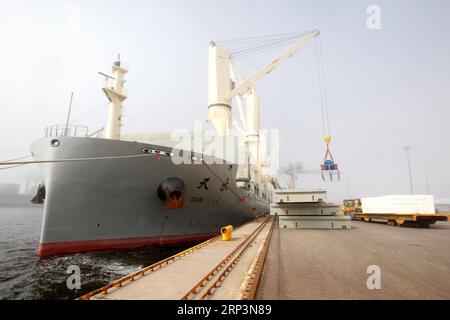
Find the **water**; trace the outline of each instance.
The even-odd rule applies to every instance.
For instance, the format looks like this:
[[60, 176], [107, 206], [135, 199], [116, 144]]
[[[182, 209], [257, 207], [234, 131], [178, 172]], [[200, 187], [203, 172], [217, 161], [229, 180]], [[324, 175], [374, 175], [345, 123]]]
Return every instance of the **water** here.
[[[39, 259], [37, 255], [42, 218], [42, 207], [14, 208], [0, 207], [0, 299], [73, 299], [107, 284], [130, 273], [174, 254], [192, 245], [164, 247], [152, 247], [138, 250], [116, 251], [104, 251], [57, 256], [44, 259]], [[76, 265], [80, 267], [81, 275], [81, 290], [71, 290], [67, 288], [66, 282], [70, 274], [65, 273], [70, 265]]]

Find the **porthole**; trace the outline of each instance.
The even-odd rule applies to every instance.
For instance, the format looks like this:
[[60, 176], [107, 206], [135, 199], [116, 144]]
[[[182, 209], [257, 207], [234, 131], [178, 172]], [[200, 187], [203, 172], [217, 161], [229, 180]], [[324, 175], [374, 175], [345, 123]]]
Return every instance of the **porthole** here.
[[50, 141], [50, 145], [53, 147], [58, 147], [60, 145], [60, 141], [57, 139], [53, 139]]

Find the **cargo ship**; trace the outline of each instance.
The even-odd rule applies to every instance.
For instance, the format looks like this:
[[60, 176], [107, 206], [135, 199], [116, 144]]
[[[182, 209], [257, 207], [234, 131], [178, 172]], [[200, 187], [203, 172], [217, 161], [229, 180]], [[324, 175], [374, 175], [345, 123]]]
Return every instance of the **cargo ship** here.
[[[124, 85], [128, 67], [118, 58], [112, 65], [112, 75], [100, 73], [106, 78], [102, 89], [109, 102], [107, 123], [104, 129], [88, 134], [88, 128], [72, 125], [51, 126], [45, 129], [44, 137], [34, 142], [31, 147], [33, 157], [40, 165], [44, 177], [45, 193], [44, 215], [39, 250], [39, 256], [108, 249], [126, 249], [146, 246], [201, 241], [219, 233], [220, 228], [227, 225], [238, 226], [258, 216], [269, 213], [269, 194], [275, 180], [269, 175], [271, 157], [262, 158], [261, 149], [259, 100], [255, 85], [258, 80], [269, 73], [320, 34], [318, 29], [290, 38], [295, 43], [243, 81], [232, 60], [232, 54], [222, 46], [214, 42], [209, 44], [208, 79], [208, 108], [207, 119], [214, 131], [213, 137], [206, 131], [194, 132], [180, 144], [173, 134], [126, 134], [121, 133], [122, 121], [122, 104], [127, 97]], [[232, 102], [234, 98], [239, 106], [240, 124], [232, 114]], [[206, 140], [226, 148], [224, 153], [204, 146]], [[238, 148], [232, 148], [230, 156], [226, 147], [237, 139]], [[200, 139], [200, 146], [195, 142]]]
[[222, 226], [243, 224], [253, 218], [268, 213], [268, 193], [250, 176], [238, 179], [239, 164], [229, 162], [223, 159], [197, 153], [193, 150], [177, 150], [177, 154], [184, 152], [188, 153], [192, 162], [178, 164], [173, 161], [174, 149], [169, 143], [170, 135], [140, 135], [142, 141], [134, 141], [135, 137], [121, 134], [121, 104], [126, 98], [124, 87], [124, 76], [128, 70], [118, 59], [112, 66], [113, 75], [107, 78], [102, 89], [109, 101], [108, 121], [102, 137], [90, 136], [85, 127], [70, 125], [51, 126], [45, 129], [44, 137], [34, 142], [30, 148], [35, 161], [49, 161], [40, 164], [46, 191], [43, 221], [38, 255], [44, 256], [110, 249], [129, 249], [152, 245], [172, 244], [204, 240], [217, 234]]

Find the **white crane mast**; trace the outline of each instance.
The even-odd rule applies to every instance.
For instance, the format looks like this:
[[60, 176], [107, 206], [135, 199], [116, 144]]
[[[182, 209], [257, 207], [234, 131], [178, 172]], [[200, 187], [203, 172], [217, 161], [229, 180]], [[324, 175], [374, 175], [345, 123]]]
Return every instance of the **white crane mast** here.
[[230, 73], [230, 54], [224, 49], [211, 42], [209, 48], [209, 77], [208, 98], [209, 102], [208, 109], [208, 119], [215, 127], [220, 136], [225, 136], [231, 127], [231, 99], [226, 99], [225, 96], [232, 88], [233, 84]]
[[[244, 129], [245, 142], [251, 161], [251, 170], [256, 181], [257, 185], [261, 185], [263, 179], [268, 183], [272, 181], [268, 175], [268, 164], [261, 159], [260, 150], [260, 121], [259, 98], [256, 89], [253, 87], [258, 80], [272, 71], [277, 67], [285, 60], [293, 55], [306, 45], [321, 32], [316, 29], [307, 33], [301, 37], [290, 47], [242, 82], [239, 72], [236, 67], [231, 62], [232, 55], [223, 48], [217, 46], [215, 42], [211, 42], [209, 49], [209, 74], [208, 119], [215, 127], [219, 136], [227, 136], [232, 124], [235, 122], [232, 115], [232, 99], [237, 96], [240, 118], [243, 126], [237, 126], [238, 129]], [[246, 115], [243, 110], [241, 99], [245, 100], [247, 109]]]
[[[209, 94], [208, 119], [215, 127], [220, 136], [226, 136], [231, 126], [231, 99], [239, 95], [239, 97], [249, 92], [258, 80], [273, 70], [283, 62], [309, 43], [312, 39], [321, 32], [316, 29], [306, 34], [299, 39], [289, 48], [283, 52], [269, 63], [260, 69], [248, 78], [235, 87], [234, 83], [231, 78], [230, 54], [223, 48], [217, 46], [215, 42], [211, 42], [209, 49]], [[259, 112], [252, 113], [259, 118]], [[249, 121], [255, 122], [254, 119], [251, 120], [247, 118], [247, 125]]]
[[247, 108], [247, 117], [246, 115], [247, 122], [246, 143], [249, 149], [250, 156], [252, 157], [252, 163], [258, 167], [260, 166], [259, 136], [260, 126], [259, 98], [259, 97], [255, 88], [253, 88], [246, 94]]

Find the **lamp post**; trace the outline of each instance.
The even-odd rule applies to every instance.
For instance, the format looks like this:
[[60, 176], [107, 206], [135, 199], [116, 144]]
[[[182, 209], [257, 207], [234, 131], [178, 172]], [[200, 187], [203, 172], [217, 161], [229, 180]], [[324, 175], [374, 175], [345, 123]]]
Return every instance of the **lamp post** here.
[[408, 171], [409, 175], [410, 193], [412, 195], [414, 194], [413, 191], [412, 175], [411, 168], [410, 159], [409, 154], [410, 146], [405, 146], [404, 149], [406, 153], [407, 157]]
[[426, 185], [427, 195], [430, 195], [431, 194], [430, 189], [428, 174], [427, 164], [428, 163], [424, 162], [425, 176], [425, 181]]
[[351, 195], [351, 179], [350, 174], [345, 175], [347, 176], [347, 183], [348, 181], [347, 187], [348, 197], [350, 200], [352, 196]]

